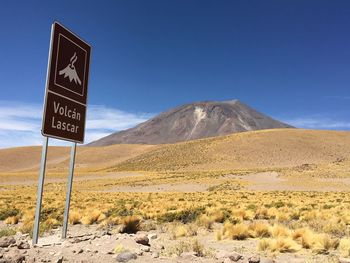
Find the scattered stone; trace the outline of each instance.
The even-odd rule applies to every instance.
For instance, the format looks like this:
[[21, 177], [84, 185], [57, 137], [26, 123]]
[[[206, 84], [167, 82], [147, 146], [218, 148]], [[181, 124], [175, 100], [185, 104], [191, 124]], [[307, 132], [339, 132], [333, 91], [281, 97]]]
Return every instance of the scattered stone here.
[[15, 249], [16, 250], [12, 250], [8, 253], [7, 253], [5, 257], [10, 261], [7, 262], [16, 263], [21, 263], [25, 260], [25, 256], [21, 254], [19, 250]]
[[54, 263], [62, 263], [63, 261], [63, 256], [59, 256], [58, 258], [54, 260]]
[[151, 246], [158, 250], [164, 250], [165, 247], [164, 246], [160, 244], [161, 245], [157, 244], [153, 246]]
[[243, 256], [236, 252], [219, 251], [218, 253], [217, 251], [216, 257], [217, 259], [222, 260], [226, 259], [227, 258], [234, 262], [238, 262], [239, 260], [243, 258]]
[[41, 248], [44, 247], [40, 244], [34, 244], [33, 247], [36, 248]]
[[339, 263], [350, 263], [350, 259], [348, 258], [339, 258]]
[[185, 252], [181, 253], [180, 257], [184, 258], [183, 259], [192, 261], [193, 260], [196, 258], [197, 258], [197, 254], [196, 253], [192, 251], [193, 252]]
[[83, 253], [84, 250], [81, 248], [77, 251], [77, 254], [79, 254]]
[[30, 249], [30, 246], [28, 242], [26, 241], [21, 241], [17, 244], [17, 248], [22, 249]]
[[11, 245], [16, 243], [16, 239], [15, 241], [14, 237], [10, 236], [11, 237], [4, 237], [0, 238], [0, 247], [6, 248], [10, 246]]
[[260, 257], [256, 255], [253, 256], [248, 258], [248, 262], [251, 263], [260, 263]]
[[146, 252], [150, 252], [150, 247], [148, 246], [142, 246], [141, 249], [141, 251]]
[[139, 235], [135, 237], [135, 242], [139, 244], [146, 245], [144, 246], [149, 246], [149, 238], [145, 235]]
[[137, 256], [142, 256], [143, 255], [143, 251], [139, 250], [136, 252]]
[[116, 259], [119, 262], [127, 262], [133, 259], [137, 259], [137, 257], [136, 253], [128, 252], [123, 252], [119, 254]]
[[157, 239], [157, 234], [156, 233], [152, 233], [148, 235], [148, 237], [150, 240]]
[[62, 247], [63, 246], [68, 248], [72, 246], [70, 242], [69, 241], [65, 241], [62, 243]]
[[27, 258], [25, 262], [28, 263], [35, 263], [36, 262], [35, 258], [29, 258], [28, 260]]
[[53, 245], [51, 244], [44, 244], [41, 246], [38, 247], [49, 247]]
[[152, 258], [159, 258], [159, 253], [157, 252], [153, 252], [155, 253], [152, 253], [151, 257], [152, 255]]

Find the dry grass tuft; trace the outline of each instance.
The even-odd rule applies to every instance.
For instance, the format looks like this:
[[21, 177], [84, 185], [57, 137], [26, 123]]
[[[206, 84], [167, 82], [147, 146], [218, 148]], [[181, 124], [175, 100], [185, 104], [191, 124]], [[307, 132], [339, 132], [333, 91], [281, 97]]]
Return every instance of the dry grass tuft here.
[[294, 231], [292, 235], [292, 238], [300, 244], [301, 244], [302, 247], [306, 249], [310, 249], [313, 245], [315, 237], [315, 233], [311, 230], [308, 228], [299, 228]]
[[204, 214], [200, 216], [197, 221], [198, 225], [203, 227], [208, 230], [211, 230], [215, 221], [214, 219], [210, 217], [205, 214]]
[[126, 250], [122, 244], [120, 244], [116, 245], [116, 246], [113, 251], [114, 251], [115, 254], [119, 254], [125, 251]]
[[248, 226], [245, 224], [240, 223], [240, 224], [233, 225], [232, 223], [226, 222], [223, 227], [223, 235], [225, 238], [237, 240], [243, 240], [248, 238], [249, 237], [250, 237]]
[[121, 220], [122, 226], [121, 230], [119, 231], [122, 233], [135, 233], [139, 231], [140, 229], [140, 224], [141, 220], [139, 217], [135, 216], [127, 216]]
[[[99, 218], [103, 217], [101, 211], [96, 209], [95, 209], [91, 211], [90, 211], [81, 218], [81, 223], [85, 225], [90, 225], [95, 223], [98, 222]], [[104, 216], [103, 220], [105, 218]]]
[[291, 235], [291, 231], [286, 227], [282, 225], [273, 225], [270, 230], [272, 235], [272, 237], [276, 238], [283, 237], [289, 237]]
[[180, 256], [182, 253], [187, 252], [193, 251], [198, 257], [202, 257], [208, 255], [209, 255], [209, 251], [206, 251], [204, 247], [197, 239], [192, 239], [194, 240], [186, 241], [181, 241], [174, 246], [169, 248], [168, 250], [168, 254], [171, 255], [175, 255]]
[[50, 229], [59, 225], [60, 224], [59, 221], [54, 218], [48, 218], [44, 223], [46, 228]]
[[330, 250], [334, 250], [338, 248], [339, 244], [339, 240], [335, 238], [331, 238], [328, 234], [318, 234], [315, 239], [315, 243], [313, 247], [313, 252], [317, 253], [318, 254], [328, 254]]
[[79, 224], [81, 219], [81, 214], [78, 212], [74, 210], [69, 213], [69, 218], [68, 220], [71, 225]]
[[32, 235], [32, 233], [34, 225], [34, 220], [27, 220], [26, 222], [25, 220], [20, 228], [20, 231], [24, 234], [28, 234]]
[[14, 225], [18, 223], [19, 221], [19, 217], [17, 216], [11, 216], [4, 220], [4, 223], [10, 225]]
[[260, 240], [258, 244], [258, 250], [261, 251], [266, 251], [270, 249], [270, 246], [271, 240], [266, 238], [264, 238]]
[[180, 237], [185, 237], [196, 236], [197, 234], [198, 229], [196, 225], [192, 224], [187, 225], [183, 224], [179, 224], [175, 223], [170, 228], [170, 235], [172, 239], [176, 239]]
[[250, 235], [255, 238], [263, 238], [270, 237], [271, 235], [270, 228], [268, 224], [260, 222], [255, 222], [251, 224], [250, 224], [248, 228], [249, 228]]
[[296, 243], [293, 239], [289, 238], [280, 237], [276, 239], [267, 238], [260, 240], [259, 244], [258, 245], [258, 249], [261, 251], [266, 251], [268, 250], [272, 252], [287, 253], [293, 253], [299, 251], [302, 247]]
[[339, 250], [342, 256], [345, 257], [349, 257], [350, 255], [350, 239], [346, 238], [342, 238], [340, 241], [339, 246]]

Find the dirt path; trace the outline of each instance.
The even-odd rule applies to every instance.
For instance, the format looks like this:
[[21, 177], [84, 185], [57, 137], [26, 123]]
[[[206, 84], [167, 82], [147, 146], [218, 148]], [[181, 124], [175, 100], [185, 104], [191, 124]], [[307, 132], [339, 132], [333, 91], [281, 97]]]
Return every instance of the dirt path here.
[[249, 190], [262, 191], [319, 191], [323, 192], [332, 191], [350, 191], [350, 178], [319, 178], [311, 177], [297, 178], [281, 176], [277, 172], [271, 171], [273, 172], [268, 172], [254, 173], [238, 177], [239, 179], [248, 183], [249, 184], [246, 188]]
[[191, 183], [188, 183], [184, 184], [161, 184], [157, 185], [137, 186], [119, 186], [104, 190], [101, 192], [147, 192], [145, 193], [152, 192], [202, 192], [207, 191], [208, 188], [213, 185], [209, 184]]

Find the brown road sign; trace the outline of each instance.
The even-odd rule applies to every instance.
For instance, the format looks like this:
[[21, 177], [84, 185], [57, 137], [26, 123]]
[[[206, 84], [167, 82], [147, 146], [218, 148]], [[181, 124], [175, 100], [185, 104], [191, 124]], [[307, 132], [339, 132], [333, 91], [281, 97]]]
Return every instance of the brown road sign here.
[[90, 53], [91, 49], [90, 45], [73, 33], [58, 23], [56, 22], [52, 25], [51, 38], [50, 55], [48, 68], [44, 112], [42, 128], [42, 135], [70, 141], [84, 143], [86, 108], [87, 100]]

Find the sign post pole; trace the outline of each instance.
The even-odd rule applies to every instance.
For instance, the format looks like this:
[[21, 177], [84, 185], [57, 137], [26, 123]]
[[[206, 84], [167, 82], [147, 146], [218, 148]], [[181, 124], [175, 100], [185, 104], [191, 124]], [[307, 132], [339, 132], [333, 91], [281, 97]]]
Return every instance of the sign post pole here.
[[37, 244], [38, 240], [39, 229], [40, 215], [42, 202], [42, 198], [44, 182], [46, 164], [47, 152], [49, 138], [48, 137], [44, 137], [44, 139], [42, 149], [41, 165], [40, 170], [38, 185], [37, 198], [35, 216], [35, 220], [33, 234], [33, 245]]
[[69, 176], [67, 184], [66, 200], [64, 214], [64, 218], [62, 232], [62, 239], [66, 238], [67, 232], [68, 221], [69, 215], [69, 211], [71, 195], [73, 179], [74, 169], [75, 160], [76, 150], [76, 143], [74, 143], [71, 148], [71, 155], [69, 171]]

